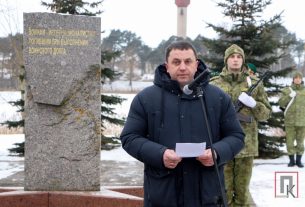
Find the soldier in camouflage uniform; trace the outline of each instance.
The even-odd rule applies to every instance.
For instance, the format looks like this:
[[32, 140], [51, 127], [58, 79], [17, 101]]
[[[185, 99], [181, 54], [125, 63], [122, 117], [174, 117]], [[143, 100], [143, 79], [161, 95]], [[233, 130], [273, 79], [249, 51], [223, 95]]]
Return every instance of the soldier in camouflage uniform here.
[[245, 63], [245, 59], [244, 50], [234, 44], [226, 49], [224, 60], [225, 66], [219, 76], [212, 78], [210, 83], [215, 85], [221, 88], [231, 96], [233, 103], [236, 103], [238, 100], [244, 104], [244, 106], [239, 112], [240, 123], [246, 135], [245, 140], [245, 147], [236, 157], [225, 166], [225, 183], [227, 192], [228, 204], [232, 207], [238, 207], [236, 206], [245, 207], [250, 206], [249, 191], [249, 185], [252, 173], [252, 168], [254, 157], [258, 155], [258, 121], [263, 121], [268, 119], [271, 111], [271, 107], [268, 101], [267, 94], [265, 93], [263, 84], [261, 83], [254, 89], [252, 96], [247, 95], [246, 93], [253, 83], [254, 85], [259, 79], [255, 76], [250, 76], [248, 72], [249, 71]]
[[[292, 167], [296, 164], [299, 167], [304, 167], [301, 161], [302, 156], [304, 152], [305, 123], [305, 88], [302, 80], [303, 76], [301, 72], [296, 72], [293, 77], [293, 81], [291, 86], [287, 87], [282, 90], [282, 94], [279, 100], [280, 107], [284, 110], [285, 119], [284, 119], [286, 135], [286, 145], [288, 154], [290, 161], [287, 167]], [[296, 162], [295, 160], [294, 155], [296, 154]], [[296, 142], [296, 147], [295, 144], [295, 140]]]

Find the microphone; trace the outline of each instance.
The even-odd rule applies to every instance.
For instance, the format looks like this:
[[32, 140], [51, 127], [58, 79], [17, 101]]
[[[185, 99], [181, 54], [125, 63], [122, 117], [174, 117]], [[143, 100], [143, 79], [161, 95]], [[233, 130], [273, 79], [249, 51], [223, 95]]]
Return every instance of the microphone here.
[[210, 70], [209, 69], [205, 69], [202, 73], [197, 76], [190, 84], [188, 84], [183, 87], [183, 94], [184, 92], [187, 96], [188, 95], [192, 94], [193, 90], [195, 90], [201, 83], [206, 77], [206, 76], [210, 74]]

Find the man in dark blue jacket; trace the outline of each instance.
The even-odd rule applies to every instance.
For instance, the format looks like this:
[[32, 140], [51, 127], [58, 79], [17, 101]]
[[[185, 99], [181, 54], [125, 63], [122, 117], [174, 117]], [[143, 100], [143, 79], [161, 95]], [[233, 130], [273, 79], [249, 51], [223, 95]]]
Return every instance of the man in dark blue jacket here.
[[[193, 93], [189, 95], [184, 94], [182, 88], [207, 69], [202, 61], [198, 60], [196, 50], [188, 41], [178, 41], [173, 43], [166, 49], [166, 62], [158, 67], [155, 72], [154, 85], [146, 88], [137, 94], [132, 102], [126, 123], [121, 134], [122, 147], [132, 156], [144, 163], [144, 207], [192, 207], [217, 206], [217, 199], [221, 198], [222, 194], [213, 160], [209, 135], [212, 139], [214, 152], [222, 186], [224, 189], [223, 165], [234, 157], [244, 146], [244, 134], [237, 118], [230, 98], [220, 88], [208, 84], [209, 76], [206, 76], [200, 85], [206, 110], [203, 109], [201, 100]], [[206, 148], [201, 155], [194, 157], [179, 157], [175, 150], [176, 143], [201, 143], [206, 141]], [[206, 111], [210, 131], [207, 127], [207, 121], [203, 112]]]

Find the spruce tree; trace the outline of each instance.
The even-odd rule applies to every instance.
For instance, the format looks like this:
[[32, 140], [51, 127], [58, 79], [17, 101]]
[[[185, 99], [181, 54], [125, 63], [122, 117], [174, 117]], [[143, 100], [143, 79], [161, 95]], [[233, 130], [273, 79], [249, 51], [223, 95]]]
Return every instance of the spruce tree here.
[[[218, 33], [219, 38], [215, 39], [203, 38], [203, 44], [208, 48], [208, 53], [203, 59], [213, 68], [215, 73], [219, 73], [224, 66], [224, 51], [232, 44], [236, 44], [243, 48], [245, 53], [247, 63], [252, 63], [256, 66], [259, 73], [261, 74], [269, 70], [272, 66], [276, 64], [283, 58], [289, 56], [286, 51], [291, 45], [295, 44], [295, 38], [290, 35], [282, 36], [288, 33], [279, 32], [283, 27], [281, 24], [281, 13], [274, 16], [268, 20], [264, 20], [262, 16], [264, 9], [271, 4], [271, 0], [225, 0], [217, 2], [217, 6], [222, 7], [224, 16], [232, 21], [230, 27], [219, 26], [209, 23], [206, 24]], [[284, 136], [274, 136], [264, 132], [272, 128], [283, 128], [283, 117], [282, 112], [277, 111], [272, 113], [268, 121], [259, 123], [259, 151], [260, 157], [265, 158], [269, 157], [276, 158], [284, 153], [278, 148], [284, 144]], [[278, 96], [279, 86], [278, 86], [267, 92], [269, 98]], [[264, 83], [266, 88], [272, 86], [270, 79]], [[277, 71], [290, 70], [293, 68], [278, 68]], [[277, 107], [277, 103], [270, 101], [273, 106]], [[274, 71], [272, 78], [277, 75]]]
[[[70, 14], [74, 15], [78, 15], [95, 16], [102, 13], [102, 11], [98, 9], [98, 8], [103, 1], [104, 0], [100, 1], [91, 2], [80, 0], [54, 0], [50, 3], [43, 1], [40, 3], [44, 6], [45, 6], [52, 11], [56, 13]], [[92, 12], [93, 9], [97, 9], [96, 11]]]
[[[102, 126], [101, 124], [102, 132], [105, 128], [105, 122], [108, 122], [112, 124], [119, 125], [123, 125], [125, 120], [123, 119], [117, 118], [115, 117], [114, 108], [110, 107], [119, 104], [121, 104], [125, 99], [122, 98], [117, 96], [112, 95], [108, 95], [102, 94], [101, 97], [101, 103], [102, 101], [101, 110], [101, 114]], [[118, 78], [121, 74], [108, 67], [106, 67], [114, 58], [120, 55], [119, 51], [114, 52], [106, 51], [102, 51], [102, 56], [101, 60], [102, 66], [104, 66], [101, 71], [101, 84], [103, 84], [108, 80], [112, 81]], [[101, 132], [101, 148], [107, 150], [120, 145], [120, 142], [118, 137], [111, 137], [107, 136], [102, 133]]]
[[[18, 86], [17, 90], [21, 90], [21, 99], [14, 101], [7, 102], [10, 104], [18, 108], [17, 112], [21, 113], [21, 120], [15, 121], [5, 121], [4, 123], [0, 123], [0, 124], [8, 127], [9, 129], [14, 128], [23, 128], [24, 126], [23, 111], [24, 113], [24, 70], [22, 52], [22, 46], [23, 38], [22, 34], [16, 33], [18, 34], [13, 35], [9, 35], [9, 36], [5, 38], [8, 39], [9, 45], [9, 52], [12, 54], [10, 58], [10, 67], [12, 67], [13, 74], [18, 81]], [[23, 155], [24, 153], [24, 142], [22, 143], [15, 143], [16, 147], [9, 149], [10, 152], [19, 155]]]

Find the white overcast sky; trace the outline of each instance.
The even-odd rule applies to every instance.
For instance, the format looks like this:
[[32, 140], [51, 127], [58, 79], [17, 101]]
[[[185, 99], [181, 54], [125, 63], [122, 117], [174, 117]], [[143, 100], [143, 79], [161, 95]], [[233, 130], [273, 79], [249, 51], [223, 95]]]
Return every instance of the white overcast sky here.
[[[143, 42], [151, 47], [155, 47], [163, 40], [167, 40], [171, 35], [176, 35], [177, 19], [177, 8], [175, 4], [175, 0], [104, 0], [102, 7], [103, 12], [101, 15], [102, 28], [105, 32], [101, 37], [108, 36], [110, 29], [116, 29], [127, 30], [133, 32], [143, 40]], [[229, 23], [229, 19], [225, 19], [220, 8], [216, 6], [215, 0], [190, 0], [191, 2], [187, 10], [188, 15], [187, 20], [187, 36], [193, 39], [200, 34], [211, 38], [217, 36], [211, 29], [207, 29], [205, 21], [217, 25], [224, 25]], [[22, 32], [23, 28], [22, 22], [23, 12], [48, 12], [48, 10], [40, 5], [41, 0], [0, 0], [0, 36], [6, 36], [10, 31], [14, 31]], [[296, 33], [297, 37], [305, 40], [305, 24], [304, 26], [305, 14], [303, 4], [303, 0], [273, 0], [272, 5], [268, 6], [264, 13], [264, 19], [266, 20], [284, 10], [282, 17], [283, 25], [291, 32]], [[51, 0], [44, 0], [50, 3]]]

